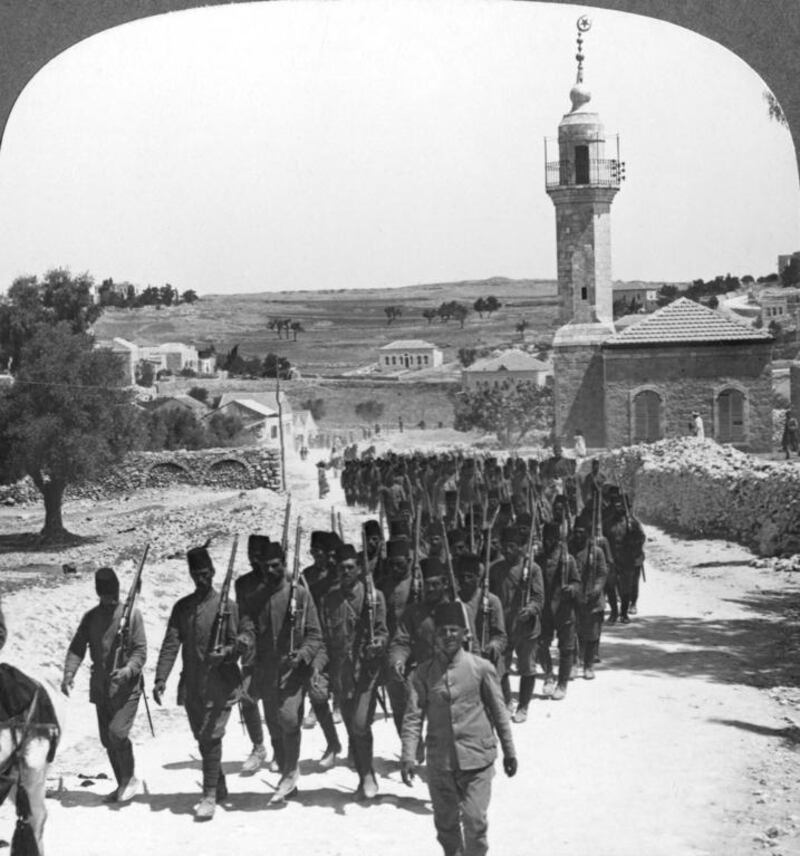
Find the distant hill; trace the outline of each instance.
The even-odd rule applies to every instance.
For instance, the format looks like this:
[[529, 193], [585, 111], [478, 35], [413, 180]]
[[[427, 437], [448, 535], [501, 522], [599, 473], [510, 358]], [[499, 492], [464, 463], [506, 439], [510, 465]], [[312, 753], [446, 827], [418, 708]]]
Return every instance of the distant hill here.
[[[305, 374], [333, 375], [375, 362], [378, 347], [397, 339], [425, 339], [443, 350], [445, 362], [456, 361], [459, 348], [507, 345], [521, 340], [514, 327], [524, 318], [529, 324], [527, 335], [549, 339], [557, 325], [557, 281], [495, 277], [485, 280], [421, 284], [395, 288], [352, 289], [202, 296], [196, 303], [169, 307], [106, 311], [94, 327], [98, 338], [122, 337], [141, 344], [157, 344], [173, 341], [215, 346], [218, 352], [225, 352], [238, 343], [241, 354], [262, 356], [271, 351], [287, 358]], [[477, 298], [494, 295], [503, 304], [500, 310], [482, 319], [472, 311], [461, 330], [458, 321], [428, 323], [421, 313], [453, 299], [472, 306]], [[270, 319], [290, 318], [301, 323], [305, 331], [299, 334], [296, 342], [281, 337], [267, 327]], [[393, 304], [402, 308], [402, 316], [388, 326], [385, 308]]]

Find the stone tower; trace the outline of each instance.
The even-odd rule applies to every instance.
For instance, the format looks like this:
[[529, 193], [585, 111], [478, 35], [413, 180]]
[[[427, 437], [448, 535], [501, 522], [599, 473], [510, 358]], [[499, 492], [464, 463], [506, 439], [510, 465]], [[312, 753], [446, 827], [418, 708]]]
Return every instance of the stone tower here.
[[[591, 26], [589, 19], [583, 15], [578, 21], [577, 80], [570, 92], [572, 107], [559, 124], [557, 144], [545, 140], [546, 190], [555, 205], [561, 327], [554, 338], [555, 409], [556, 437], [568, 443], [576, 429], [582, 430], [589, 446], [605, 446], [602, 343], [613, 334], [610, 222], [610, 208], [625, 173], [618, 155], [618, 143], [615, 139], [614, 158], [607, 158], [605, 130], [598, 114], [588, 108], [591, 96], [583, 80], [583, 35]], [[557, 161], [548, 159], [557, 146]]]

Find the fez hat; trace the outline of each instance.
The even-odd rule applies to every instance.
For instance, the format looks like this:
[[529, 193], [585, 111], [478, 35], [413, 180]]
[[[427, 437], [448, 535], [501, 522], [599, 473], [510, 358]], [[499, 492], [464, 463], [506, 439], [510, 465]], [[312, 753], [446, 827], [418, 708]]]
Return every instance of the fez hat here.
[[340, 544], [336, 549], [336, 559], [338, 563], [346, 561], [355, 560], [358, 558], [357, 553], [353, 545], [349, 544]]
[[408, 513], [412, 512], [412, 507], [410, 501], [406, 500], [401, 500], [398, 504], [398, 508], [401, 512]]
[[505, 527], [502, 532], [501, 539], [503, 543], [507, 543], [512, 542], [517, 544], [521, 543], [521, 539], [519, 529], [516, 527]]
[[409, 542], [405, 539], [390, 539], [387, 544], [387, 558], [404, 558], [409, 556]]
[[543, 539], [550, 540], [558, 540], [560, 536], [560, 527], [558, 523], [552, 522], [546, 522], [543, 528]]
[[364, 524], [364, 528], [365, 536], [369, 538], [376, 535], [382, 537], [383, 535], [380, 524], [379, 522], [373, 519], [369, 519]]
[[95, 587], [97, 595], [105, 595], [118, 596], [120, 587], [118, 578], [114, 570], [109, 567], [100, 567], [95, 574]]
[[277, 542], [270, 541], [264, 548], [260, 558], [266, 561], [278, 560], [283, 561], [285, 560], [285, 554], [281, 544]]
[[420, 565], [423, 579], [434, 577], [444, 576], [447, 573], [445, 564], [438, 558], [434, 556], [430, 556], [421, 560]]
[[455, 559], [455, 570], [457, 574], [471, 573], [480, 574], [480, 557], [472, 553], [458, 555]]
[[529, 528], [532, 524], [532, 516], [529, 512], [525, 511], [518, 514], [516, 518], [517, 529], [525, 529]]
[[201, 570], [205, 568], [209, 568], [214, 571], [213, 563], [207, 549], [207, 542], [206, 545], [193, 548], [187, 551], [187, 559], [190, 572]]
[[389, 521], [389, 526], [390, 538], [396, 538], [402, 536], [408, 537], [409, 531], [407, 522], [403, 519], [398, 518]]
[[248, 554], [261, 559], [265, 554], [270, 541], [269, 536], [258, 534], [250, 534], [248, 541]]
[[446, 490], [444, 494], [446, 502], [454, 502], [457, 498], [458, 494], [458, 490]]
[[448, 626], [457, 626], [466, 629], [463, 607], [461, 603], [448, 601], [438, 604], [434, 612], [434, 622], [437, 627]]
[[443, 521], [439, 520], [432, 520], [427, 527], [427, 533], [428, 537], [432, 537], [437, 536], [444, 537], [445, 529]]
[[327, 532], [327, 546], [326, 548], [328, 552], [335, 551], [340, 546], [344, 543], [338, 534], [334, 532]]
[[310, 549], [318, 549], [327, 550], [329, 532], [318, 530], [311, 531], [310, 542]]
[[460, 542], [466, 542], [468, 539], [467, 533], [462, 530], [451, 530], [447, 535], [448, 545], [452, 547], [454, 545]]

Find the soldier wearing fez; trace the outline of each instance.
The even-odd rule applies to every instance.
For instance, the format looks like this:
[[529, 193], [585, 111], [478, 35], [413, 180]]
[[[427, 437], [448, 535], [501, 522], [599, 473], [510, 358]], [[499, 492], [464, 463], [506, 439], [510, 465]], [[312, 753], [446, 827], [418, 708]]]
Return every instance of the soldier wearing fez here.
[[583, 663], [583, 675], [586, 680], [594, 679], [593, 663], [598, 650], [605, 606], [605, 590], [608, 572], [604, 551], [591, 540], [585, 524], [579, 519], [576, 523], [573, 531], [572, 548], [580, 576], [580, 587], [577, 599], [577, 626], [579, 645]]
[[119, 582], [113, 568], [102, 567], [95, 574], [95, 586], [100, 603], [84, 615], [68, 649], [61, 687], [61, 691], [68, 697], [73, 686], [74, 678], [88, 647], [92, 663], [90, 686], [90, 701], [95, 705], [100, 739], [108, 755], [118, 787], [104, 798], [109, 803], [128, 803], [138, 791], [138, 781], [134, 775], [134, 756], [129, 734], [135, 718], [141, 693], [141, 674], [146, 658], [146, 638], [142, 617], [138, 609], [134, 608], [130, 620], [128, 652], [122, 652], [126, 663], [119, 669], [112, 671], [118, 642], [118, 630], [124, 605], [119, 602]]
[[[222, 742], [230, 712], [237, 699], [241, 683], [241, 676], [237, 662], [240, 654], [248, 652], [253, 642], [252, 624], [246, 615], [240, 623], [237, 605], [230, 603], [220, 612], [220, 593], [213, 588], [214, 567], [206, 546], [189, 549], [187, 556], [189, 571], [195, 586], [195, 591], [177, 601], [172, 609], [156, 667], [153, 698], [161, 706], [167, 682], [180, 650], [182, 654], [182, 670], [178, 687], [178, 703], [185, 707], [193, 735], [197, 741], [202, 760], [203, 795], [195, 810], [195, 820], [210, 820], [214, 814], [216, 803], [228, 797], [225, 777], [221, 770]], [[225, 616], [221, 647], [215, 648], [213, 644], [219, 612]]]
[[344, 544], [338, 549], [339, 585], [329, 590], [321, 599], [320, 617], [325, 645], [319, 648], [312, 665], [311, 687], [319, 680], [324, 666], [328, 665], [334, 697], [347, 730], [359, 781], [357, 799], [371, 799], [377, 795], [378, 787], [373, 768], [373, 740], [372, 731], [381, 667], [381, 658], [387, 644], [386, 611], [382, 594], [359, 579], [360, 573], [356, 551], [352, 545]]
[[482, 856], [487, 852], [488, 810], [497, 749], [496, 731], [503, 750], [503, 765], [507, 776], [514, 776], [518, 766], [508, 715], [494, 667], [486, 660], [462, 650], [467, 634], [461, 603], [441, 602], [434, 611], [436, 648], [432, 657], [419, 665], [410, 679], [410, 694], [402, 728], [401, 776], [405, 784], [411, 785], [423, 719], [427, 720], [427, 776], [438, 840], [446, 856]]

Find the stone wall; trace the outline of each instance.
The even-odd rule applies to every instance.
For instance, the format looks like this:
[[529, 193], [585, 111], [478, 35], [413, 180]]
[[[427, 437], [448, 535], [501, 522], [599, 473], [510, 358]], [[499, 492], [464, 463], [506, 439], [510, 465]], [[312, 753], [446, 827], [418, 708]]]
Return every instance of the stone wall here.
[[800, 359], [790, 364], [790, 401], [794, 412], [796, 416], [800, 417]]
[[617, 348], [606, 346], [604, 350], [606, 402], [606, 444], [610, 447], [623, 446], [633, 442], [633, 395], [642, 390], [654, 390], [661, 397], [661, 421], [663, 437], [686, 436], [692, 411], [697, 410], [703, 419], [706, 436], [710, 438], [720, 437], [717, 397], [724, 389], [735, 389], [745, 395], [745, 441], [737, 446], [750, 451], [770, 451], [772, 447], [772, 389], [770, 344], [737, 343], [733, 344]]
[[[67, 498], [81, 498], [98, 499], [149, 488], [167, 488], [181, 485], [214, 487], [244, 490], [265, 487], [274, 490], [281, 489], [280, 459], [278, 450], [252, 447], [232, 449], [210, 449], [195, 451], [138, 452], [129, 454], [121, 464], [96, 481], [70, 486], [67, 491]], [[28, 478], [14, 485], [0, 487], [0, 504], [18, 504], [41, 501], [41, 496]]]
[[721, 538], [745, 544], [764, 556], [800, 554], [800, 468], [794, 460], [784, 463], [766, 462], [710, 440], [701, 441], [694, 438], [682, 438], [626, 447], [601, 457], [601, 469], [608, 477], [616, 475], [624, 486], [632, 492], [634, 512], [644, 521], [692, 536]]

